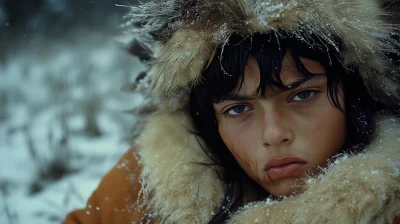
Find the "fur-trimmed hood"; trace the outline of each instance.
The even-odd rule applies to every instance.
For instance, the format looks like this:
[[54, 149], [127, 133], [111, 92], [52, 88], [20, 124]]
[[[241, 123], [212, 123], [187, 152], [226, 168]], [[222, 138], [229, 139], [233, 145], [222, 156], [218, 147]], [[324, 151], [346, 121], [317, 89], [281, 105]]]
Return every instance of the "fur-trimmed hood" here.
[[[399, 88], [399, 70], [388, 56], [390, 54], [399, 54], [398, 26], [389, 21], [392, 16], [381, 7], [382, 1], [375, 0], [240, 0], [157, 0], [137, 6], [132, 6], [128, 18], [132, 18], [125, 26], [135, 26], [131, 31], [134, 35], [135, 39], [134, 43], [152, 52], [145, 58], [154, 58], [150, 61], [151, 67], [147, 81], [151, 84], [151, 91], [154, 97], [160, 99], [164, 106], [172, 106], [168, 100], [178, 97], [181, 105], [172, 108], [180, 107], [183, 103], [181, 99], [182, 91], [189, 89], [201, 80], [201, 74], [208, 63], [216, 47], [224, 45], [232, 34], [239, 34], [246, 36], [256, 33], [273, 33], [277, 36], [292, 36], [304, 41], [312, 47], [327, 48], [326, 46], [319, 46], [313, 38], [317, 38], [340, 53], [343, 65], [358, 69], [372, 95], [388, 105], [400, 105]], [[343, 49], [339, 49], [338, 38], [343, 42]]]
[[[157, 0], [137, 6], [131, 6], [130, 21], [126, 24], [134, 35], [131, 47], [135, 53], [147, 60], [149, 67], [148, 75], [142, 78], [138, 87], [150, 93], [158, 109], [146, 119], [144, 127], [136, 142], [137, 150], [143, 170], [141, 179], [145, 201], [154, 216], [166, 223], [207, 223], [219, 209], [227, 186], [221, 181], [215, 169], [204, 165], [212, 162], [201, 147], [202, 142], [191, 131], [195, 129], [187, 109], [188, 92], [196, 83], [201, 82], [201, 75], [210, 60], [218, 60], [218, 56], [212, 57], [215, 48], [224, 46], [231, 35], [240, 34], [244, 36], [256, 33], [271, 33], [296, 37], [314, 47], [325, 48], [315, 43], [313, 38], [317, 38], [340, 54], [343, 65], [358, 69], [372, 96], [389, 107], [400, 107], [399, 70], [388, 55], [399, 55], [399, 28], [389, 21], [390, 14], [382, 8], [379, 0], [179, 0]], [[332, 164], [321, 176], [308, 179], [305, 193], [284, 199], [278, 203], [268, 201], [256, 202], [246, 205], [229, 219], [231, 223], [330, 223], [374, 223], [391, 222], [396, 215], [400, 215], [400, 173], [399, 120], [381, 116], [377, 121], [379, 128], [372, 144], [368, 146], [366, 152], [353, 156], [348, 155]], [[338, 38], [343, 45], [339, 50]]]

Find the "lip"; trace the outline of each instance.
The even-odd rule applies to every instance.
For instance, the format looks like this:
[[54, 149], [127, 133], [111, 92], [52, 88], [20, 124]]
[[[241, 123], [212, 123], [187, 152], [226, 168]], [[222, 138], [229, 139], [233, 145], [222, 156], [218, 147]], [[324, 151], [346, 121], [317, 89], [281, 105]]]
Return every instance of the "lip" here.
[[289, 177], [296, 176], [304, 172], [305, 171], [307, 162], [304, 160], [297, 157], [291, 156], [281, 156], [277, 157], [274, 157], [269, 160], [264, 166], [264, 170], [268, 176], [272, 179], [279, 179]]

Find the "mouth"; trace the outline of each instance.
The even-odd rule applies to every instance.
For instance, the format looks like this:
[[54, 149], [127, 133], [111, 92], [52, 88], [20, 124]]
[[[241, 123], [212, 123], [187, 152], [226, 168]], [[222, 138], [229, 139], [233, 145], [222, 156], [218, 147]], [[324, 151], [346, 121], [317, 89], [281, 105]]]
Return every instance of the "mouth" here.
[[271, 179], [280, 179], [284, 178], [297, 176], [301, 174], [306, 170], [306, 166], [307, 162], [297, 157], [291, 156], [282, 156], [278, 157], [274, 157], [266, 163], [264, 167], [264, 171], [268, 176]]

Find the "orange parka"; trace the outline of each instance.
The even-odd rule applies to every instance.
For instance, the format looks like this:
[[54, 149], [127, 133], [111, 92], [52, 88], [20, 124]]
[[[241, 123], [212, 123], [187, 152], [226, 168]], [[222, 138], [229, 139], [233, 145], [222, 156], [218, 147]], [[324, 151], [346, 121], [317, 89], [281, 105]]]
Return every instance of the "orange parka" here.
[[87, 201], [86, 208], [77, 210], [70, 213], [66, 218], [62, 224], [117, 224], [142, 222], [146, 224], [146, 216], [143, 211], [146, 209], [139, 209], [137, 201], [141, 185], [138, 178], [140, 172], [140, 168], [138, 165], [133, 153], [134, 149], [131, 149], [125, 153], [114, 167], [105, 176], [98, 187]]

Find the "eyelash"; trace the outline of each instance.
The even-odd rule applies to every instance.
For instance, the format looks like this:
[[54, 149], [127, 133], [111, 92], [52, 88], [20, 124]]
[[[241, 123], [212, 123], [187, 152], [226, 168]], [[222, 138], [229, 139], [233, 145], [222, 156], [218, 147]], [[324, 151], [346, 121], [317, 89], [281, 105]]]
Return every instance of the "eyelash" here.
[[[243, 104], [238, 104], [233, 106], [232, 106], [228, 108], [228, 109], [223, 112], [223, 115], [228, 118], [237, 118], [243, 116], [244, 113], [250, 110], [252, 110], [252, 109], [251, 106]], [[232, 115], [228, 113], [235, 108], [239, 107], [240, 106], [251, 108], [251, 109], [247, 110], [246, 111], [241, 113], [237, 115]]]
[[[309, 89], [305, 89], [307, 90], [302, 90], [296, 93], [292, 96], [290, 98], [289, 102], [308, 102], [314, 99], [319, 92], [320, 94], [320, 91]], [[246, 112], [253, 109], [251, 106], [244, 104], [238, 104], [228, 108], [228, 109], [223, 112], [223, 115], [228, 118], [238, 118], [242, 116]], [[228, 113], [235, 108], [239, 107], [240, 106], [251, 108], [237, 115], [232, 115]], [[294, 101], [292, 99], [299, 95], [307, 92], [314, 94], [307, 99]]]
[[[313, 100], [320, 91], [315, 90], [311, 89], [305, 89], [307, 90], [302, 90], [296, 93], [292, 96], [290, 98], [289, 102], [307, 102]], [[308, 92], [314, 94], [310, 97], [306, 99], [302, 100], [293, 101], [293, 99], [297, 96], [298, 96], [303, 93], [307, 93]]]

